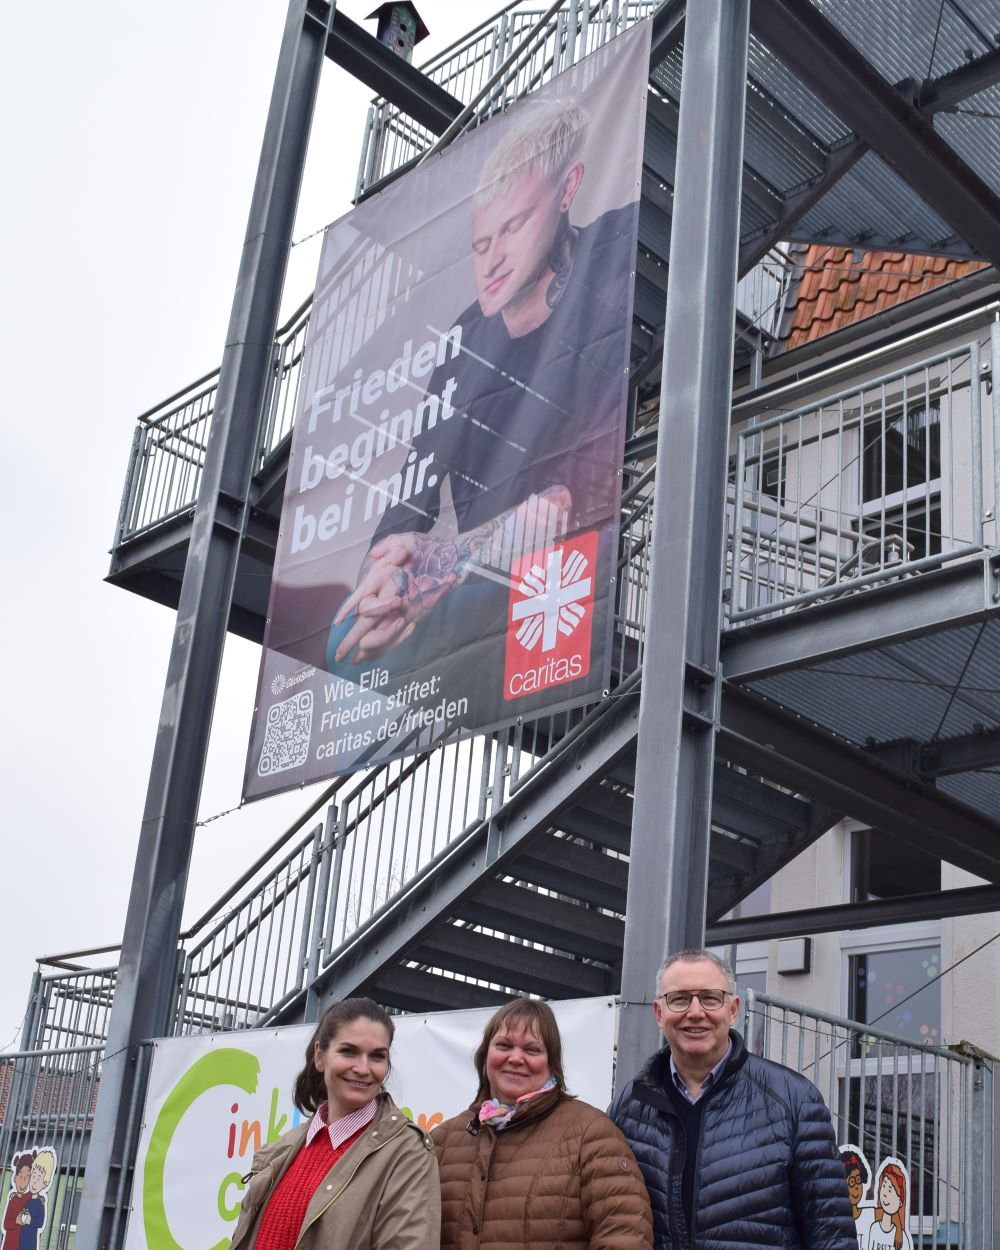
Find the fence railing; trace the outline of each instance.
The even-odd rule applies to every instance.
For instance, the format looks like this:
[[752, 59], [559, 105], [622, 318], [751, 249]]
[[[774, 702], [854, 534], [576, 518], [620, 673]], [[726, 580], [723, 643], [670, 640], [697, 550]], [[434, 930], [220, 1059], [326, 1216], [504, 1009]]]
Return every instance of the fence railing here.
[[864, 1201], [874, 1199], [878, 1167], [887, 1158], [898, 1158], [907, 1169], [911, 1184], [909, 1232], [914, 1250], [951, 1246], [952, 1250], [978, 1250], [992, 1245], [994, 1114], [994, 1064], [984, 1057], [938, 1046], [917, 1044], [867, 1025], [751, 991], [747, 993], [744, 1011], [744, 1037], [749, 1050], [794, 1068], [817, 1085], [833, 1115], [838, 1141], [860, 1147], [873, 1172]]
[[[993, 1176], [995, 1141], [995, 1063], [964, 1045], [954, 1048], [917, 1044], [874, 1027], [763, 994], [746, 991], [742, 1027], [748, 1049], [805, 1075], [818, 1087], [832, 1114], [838, 1142], [860, 1148], [873, 1172], [862, 1204], [873, 1198], [878, 1169], [889, 1157], [902, 1161], [910, 1178], [908, 1233], [914, 1250], [980, 1250], [993, 1244]], [[38, 1240], [39, 1250], [71, 1250], [101, 1072], [102, 1052], [100, 1045], [28, 1050], [0, 1058], [0, 1157], [9, 1160], [21, 1151], [47, 1149], [55, 1155], [55, 1172], [47, 1196], [45, 1221]], [[141, 1104], [132, 1106], [126, 1123], [126, 1155], [132, 1156], [142, 1118]], [[128, 1184], [124, 1174], [115, 1207], [117, 1226], [127, 1213]], [[153, 1047], [140, 1046], [138, 1064], [147, 1069]]]
[[[0, 1156], [6, 1164], [23, 1151], [52, 1151], [52, 1175], [44, 1200], [44, 1222], [36, 1234], [38, 1250], [72, 1250], [93, 1116], [98, 1093], [103, 1046], [78, 1046], [32, 1050], [0, 1057]], [[11, 1172], [6, 1168], [0, 1198], [5, 1210]]]
[[[137, 418], [115, 539], [115, 547], [192, 509], [197, 501], [211, 421], [214, 411], [219, 374], [217, 369]], [[295, 410], [310, 302], [300, 308], [277, 333], [269, 388], [260, 425], [255, 470], [259, 470], [291, 431]]]
[[[658, 7], [657, 0], [569, 0], [532, 39], [528, 49], [486, 96], [476, 112], [476, 124], [509, 106], [515, 99], [561, 73], [631, 25], [647, 17]], [[463, 103], [470, 104], [537, 26], [548, 6], [521, 8], [510, 4], [493, 24], [483, 24], [421, 68], [426, 75]], [[358, 172], [357, 196], [415, 159], [434, 143], [437, 136], [384, 99], [376, 99], [370, 107]]]
[[[729, 514], [728, 621], [734, 625], [930, 570], [983, 548], [985, 523], [981, 345], [977, 340], [763, 421], [746, 423], [737, 432]], [[994, 392], [992, 445], [999, 446], [1000, 413]]]
[[23, 1031], [22, 1046], [32, 1050], [56, 1050], [103, 1044], [106, 1038], [111, 1006], [117, 975], [117, 966], [89, 969], [56, 970], [37, 974], [33, 982]]

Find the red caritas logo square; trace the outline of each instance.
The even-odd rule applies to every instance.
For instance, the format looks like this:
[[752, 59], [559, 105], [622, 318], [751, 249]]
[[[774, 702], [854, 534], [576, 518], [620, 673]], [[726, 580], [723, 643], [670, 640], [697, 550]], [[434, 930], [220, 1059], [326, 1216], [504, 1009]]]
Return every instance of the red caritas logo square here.
[[504, 694], [506, 700], [517, 699], [580, 678], [589, 672], [598, 543], [598, 531], [592, 531], [521, 557], [514, 562], [508, 610]]

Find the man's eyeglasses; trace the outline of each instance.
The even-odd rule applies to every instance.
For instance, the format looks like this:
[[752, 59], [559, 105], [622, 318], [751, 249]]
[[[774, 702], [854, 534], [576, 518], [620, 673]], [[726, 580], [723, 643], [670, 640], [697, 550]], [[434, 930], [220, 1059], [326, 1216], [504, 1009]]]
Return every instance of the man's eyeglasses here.
[[697, 997], [702, 1008], [707, 1011], [719, 1010], [723, 1006], [727, 997], [732, 996], [732, 992], [713, 989], [706, 989], [698, 991], [677, 990], [658, 995], [663, 1001], [667, 1009], [673, 1012], [684, 1012], [690, 1008], [693, 998]]

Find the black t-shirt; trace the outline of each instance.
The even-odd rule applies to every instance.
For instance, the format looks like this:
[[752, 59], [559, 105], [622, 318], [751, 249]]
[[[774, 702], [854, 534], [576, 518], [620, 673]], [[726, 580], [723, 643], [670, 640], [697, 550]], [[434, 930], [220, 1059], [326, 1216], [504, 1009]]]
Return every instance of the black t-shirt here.
[[415, 436], [414, 445], [421, 459], [433, 452], [436, 482], [384, 514], [374, 539], [393, 532], [431, 529], [438, 517], [443, 479], [448, 476], [459, 529], [462, 534], [556, 484], [568, 487], [573, 497], [572, 530], [591, 528], [610, 522], [617, 493], [613, 469], [620, 455], [627, 349], [630, 333], [631, 271], [634, 259], [635, 208], [628, 206], [606, 213], [578, 233], [571, 273], [559, 303], [541, 326], [523, 337], [511, 338], [500, 313], [487, 319], [475, 302], [457, 319], [462, 331], [461, 355], [437, 367], [428, 382], [428, 394], [441, 395], [451, 378], [455, 380], [451, 402], [455, 414]]

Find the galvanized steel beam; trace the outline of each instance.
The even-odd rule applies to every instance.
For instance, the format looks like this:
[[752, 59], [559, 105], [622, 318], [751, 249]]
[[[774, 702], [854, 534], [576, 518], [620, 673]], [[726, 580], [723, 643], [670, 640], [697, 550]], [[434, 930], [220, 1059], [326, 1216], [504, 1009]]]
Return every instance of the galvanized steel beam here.
[[416, 67], [407, 62], [338, 10], [334, 17], [326, 49], [327, 56], [381, 96], [437, 135], [441, 135], [462, 111], [463, 104]]
[[892, 768], [871, 755], [758, 696], [726, 683], [722, 701], [717, 753], [784, 786], [882, 830], [991, 882], [1000, 885], [1000, 824], [935, 790], [932, 784]]
[[625, 907], [628, 873], [628, 864], [624, 859], [581, 845], [576, 841], [549, 834], [535, 839], [527, 850], [511, 864], [510, 874], [518, 880], [553, 891], [581, 902], [621, 913]]
[[656, 970], [666, 951], [702, 943], [705, 921], [718, 671], [728, 429], [731, 392], [748, 40], [748, 0], [702, 0], [689, 8], [686, 20], [664, 348], [652, 552], [637, 761], [616, 1081], [630, 1080], [657, 1039], [647, 1006]]
[[1000, 730], [983, 731], [973, 734], [939, 740], [923, 745], [919, 752], [919, 772], [925, 777], [938, 777], [1000, 766]]
[[410, 956], [415, 962], [502, 985], [509, 984], [524, 993], [532, 993], [551, 998], [596, 996], [613, 992], [610, 970], [594, 964], [455, 925], [443, 925], [425, 938]]
[[652, 23], [650, 69], [654, 69], [683, 39], [686, 10], [686, 0], [664, 0], [650, 18]]
[[721, 661], [725, 678], [745, 685], [769, 675], [892, 644], [944, 629], [977, 622], [1000, 613], [1000, 556], [987, 552], [920, 576], [879, 587], [876, 593], [847, 595], [830, 603], [811, 606], [805, 611], [787, 613], [764, 622], [727, 630], [722, 637]]
[[135, 1141], [132, 1130], [143, 1096], [139, 1050], [143, 1040], [171, 1033], [177, 995], [178, 938], [197, 812], [262, 405], [268, 381], [280, 299], [306, 147], [328, 31], [305, 0], [290, 0], [241, 260], [200, 491], [191, 532], [141, 830], [94, 1123], [76, 1242], [78, 1250], [117, 1250], [123, 1228], [122, 1203], [127, 1193]]
[[436, 975], [423, 969], [398, 966], [387, 970], [380, 985], [378, 999], [386, 1006], [413, 1013], [423, 1013], [427, 1011], [444, 1011], [499, 1006], [510, 998], [508, 994], [481, 986]]
[[919, 86], [915, 103], [923, 110], [930, 112], [948, 111], [969, 97], [1000, 82], [1000, 50], [994, 49], [939, 77], [927, 80]]
[[812, 5], [791, 0], [755, 0], [752, 15], [753, 31], [800, 79], [813, 90], [913, 188], [927, 203], [983, 256], [995, 265], [1000, 264], [1000, 199], [934, 130], [929, 117], [896, 90], [825, 16]]
[[749, 272], [774, 246], [787, 238], [789, 229], [812, 209], [823, 197], [858, 161], [870, 149], [865, 141], [856, 137], [827, 155], [822, 171], [816, 177], [794, 192], [782, 198], [780, 213], [772, 224], [759, 234], [743, 241], [740, 248], [739, 271], [741, 276]]
[[743, 942], [776, 940], [782, 938], [955, 917], [1000, 911], [1000, 887], [988, 885], [875, 900], [870, 902], [834, 905], [718, 922], [709, 926], [706, 937], [712, 945], [730, 945]]

